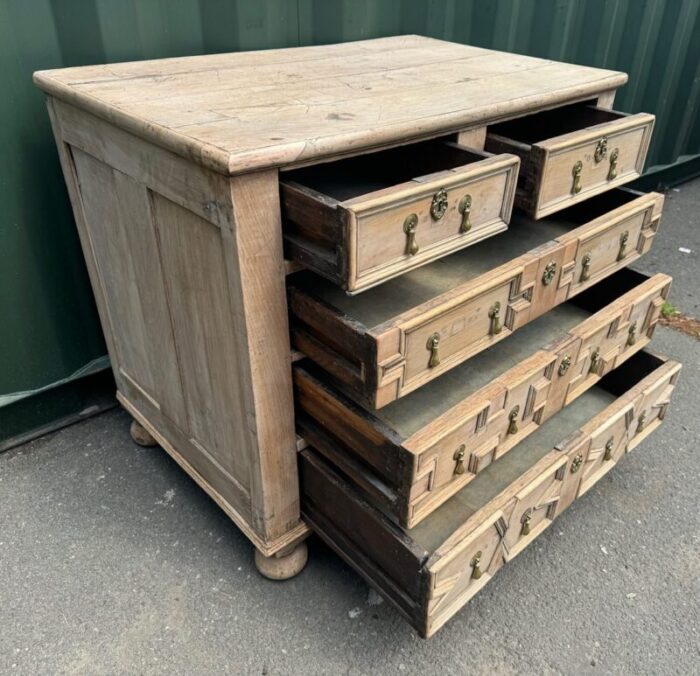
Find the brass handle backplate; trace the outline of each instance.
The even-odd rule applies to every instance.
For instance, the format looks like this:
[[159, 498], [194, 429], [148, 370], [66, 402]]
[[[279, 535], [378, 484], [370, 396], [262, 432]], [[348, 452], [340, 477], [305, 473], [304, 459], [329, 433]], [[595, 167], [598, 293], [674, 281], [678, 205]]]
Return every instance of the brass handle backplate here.
[[480, 579], [483, 573], [480, 568], [480, 564], [482, 556], [482, 550], [478, 550], [470, 562], [470, 566], [472, 567], [471, 579]]
[[454, 475], [460, 475], [464, 474], [465, 470], [464, 465], [464, 461], [466, 448], [463, 443], [455, 452], [453, 456], [453, 460], [455, 461]]
[[472, 199], [471, 195], [467, 194], [461, 200], [458, 206], [458, 210], [462, 215], [459, 231], [461, 233], [466, 233], [470, 231], [472, 226], [470, 219], [470, 215], [472, 204]]
[[596, 147], [594, 153], [594, 160], [597, 165], [606, 157], [607, 153], [607, 145], [608, 141], [607, 137], [603, 137], [597, 142]]
[[561, 361], [558, 370], [559, 377], [565, 375], [569, 368], [571, 364], [571, 355], [566, 355]]
[[438, 351], [440, 339], [440, 334], [436, 332], [431, 335], [428, 339], [426, 345], [426, 349], [430, 350], [430, 356], [428, 365], [430, 369], [431, 368], [437, 367], [440, 363], [439, 351]]
[[523, 515], [521, 519], [522, 528], [521, 531], [521, 535], [525, 536], [530, 534], [531, 527], [532, 513], [529, 509]]
[[617, 257], [617, 261], [621, 261], [625, 257], [626, 253], [626, 247], [628, 243], [629, 237], [629, 231], [625, 230], [620, 236], [619, 245], [619, 249]]
[[412, 213], [404, 219], [403, 230], [407, 237], [406, 252], [409, 255], [415, 255], [419, 250], [419, 246], [416, 240], [416, 231], [418, 223], [418, 214]]
[[590, 280], [590, 268], [592, 257], [592, 253], [588, 252], [582, 257], [582, 268], [581, 272], [580, 281], [583, 282]]
[[542, 283], [546, 286], [550, 284], [555, 277], [557, 265], [555, 261], [551, 261], [546, 264], [542, 276]]
[[581, 175], [583, 167], [583, 163], [579, 160], [573, 165], [572, 172], [573, 180], [571, 193], [575, 195], [581, 191]]
[[502, 325], [500, 321], [500, 312], [501, 306], [500, 302], [495, 302], [490, 308], [488, 312], [488, 316], [490, 320], [490, 324], [489, 331], [490, 335], [494, 335], [499, 334], [502, 330]]
[[573, 475], [578, 472], [583, 462], [583, 458], [582, 454], [577, 454], [574, 458], [572, 462], [570, 470]]
[[635, 321], [629, 327], [628, 331], [627, 346], [631, 346], [635, 344], [637, 340], [636, 332], [637, 330], [637, 322]]
[[611, 153], [609, 158], [610, 164], [608, 173], [607, 180], [610, 181], [614, 180], [617, 176], [617, 164], [619, 156], [619, 149], [615, 148]]
[[591, 354], [589, 369], [589, 373], [597, 373], [599, 364], [600, 356], [600, 350], [597, 346]]
[[515, 434], [518, 432], [518, 428], [517, 421], [520, 409], [519, 405], [515, 405], [511, 410], [508, 415], [508, 419], [509, 423], [507, 430], [507, 434]]
[[612, 459], [612, 454], [614, 446], [614, 438], [612, 437], [605, 443], [605, 450], [603, 458], [604, 461], [608, 461]]
[[430, 213], [433, 220], [440, 220], [446, 212], [449, 204], [448, 195], [446, 189], [442, 188], [436, 192], [432, 199], [430, 209]]

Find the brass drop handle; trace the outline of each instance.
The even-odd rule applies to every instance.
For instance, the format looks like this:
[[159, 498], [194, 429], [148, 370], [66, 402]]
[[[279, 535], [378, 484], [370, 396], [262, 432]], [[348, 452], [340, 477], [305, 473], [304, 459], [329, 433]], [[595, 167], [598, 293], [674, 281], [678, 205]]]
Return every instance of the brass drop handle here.
[[551, 283], [555, 276], [556, 272], [557, 265], [555, 261], [551, 261], [546, 264], [542, 276], [542, 281], [543, 285], [547, 286]]
[[612, 459], [612, 455], [614, 444], [614, 438], [612, 437], [605, 443], [605, 450], [603, 458], [604, 461], [608, 461]]
[[461, 444], [452, 457], [455, 462], [454, 475], [461, 475], [465, 473], [464, 461], [466, 448], [464, 444]]
[[577, 454], [573, 460], [569, 471], [573, 474], [577, 473], [581, 467], [583, 462], [583, 458], [582, 454]]
[[431, 335], [428, 339], [426, 345], [426, 349], [430, 350], [430, 356], [428, 364], [429, 368], [437, 367], [440, 363], [439, 353], [438, 350], [440, 339], [440, 334], [436, 332]]
[[490, 320], [490, 324], [489, 331], [490, 335], [495, 335], [499, 334], [502, 330], [502, 325], [500, 321], [500, 312], [501, 306], [500, 302], [495, 302], [490, 308], [488, 312], [488, 316]]
[[644, 429], [646, 421], [646, 412], [642, 412], [639, 416], [636, 431], [635, 433], [637, 434], [641, 433]]
[[561, 361], [558, 370], [559, 377], [565, 375], [569, 368], [571, 364], [571, 355], [566, 355]]
[[592, 253], [588, 252], [582, 257], [582, 268], [581, 272], [580, 281], [583, 282], [590, 280], [590, 266], [592, 258]]
[[511, 410], [508, 415], [509, 424], [507, 430], [507, 434], [516, 434], [518, 431], [517, 419], [519, 414], [520, 407], [516, 404]]
[[589, 369], [589, 373], [597, 373], [599, 364], [600, 356], [600, 350], [597, 346], [591, 354]]
[[617, 176], [617, 164], [619, 156], [619, 149], [615, 148], [611, 153], [609, 159], [610, 164], [608, 173], [607, 180], [610, 181], [614, 180]]
[[626, 255], [626, 248], [628, 243], [629, 237], [629, 231], [625, 230], [620, 236], [620, 241], [619, 249], [617, 257], [617, 261], [621, 261]]
[[462, 215], [459, 231], [461, 233], [466, 233], [470, 231], [472, 226], [470, 219], [470, 215], [472, 204], [472, 199], [471, 195], [467, 194], [461, 200], [458, 206], [458, 210]]
[[523, 515], [521, 519], [522, 528], [521, 531], [521, 535], [525, 536], [529, 535], [531, 530], [532, 512], [528, 509]]
[[583, 163], [579, 160], [573, 165], [572, 172], [573, 179], [572, 190], [572, 194], [577, 195], [581, 190], [581, 175], [583, 167]]
[[637, 330], [637, 323], [635, 320], [630, 326], [628, 330], [627, 346], [631, 346], [635, 344], [637, 340], [636, 332]]
[[471, 578], [477, 580], [481, 578], [483, 573], [480, 567], [481, 560], [483, 551], [479, 550], [470, 561], [470, 566], [472, 567], [472, 571]]
[[407, 237], [406, 250], [407, 254], [412, 256], [419, 252], [419, 246], [416, 240], [416, 231], [418, 223], [418, 214], [412, 213], [404, 219], [403, 230]]

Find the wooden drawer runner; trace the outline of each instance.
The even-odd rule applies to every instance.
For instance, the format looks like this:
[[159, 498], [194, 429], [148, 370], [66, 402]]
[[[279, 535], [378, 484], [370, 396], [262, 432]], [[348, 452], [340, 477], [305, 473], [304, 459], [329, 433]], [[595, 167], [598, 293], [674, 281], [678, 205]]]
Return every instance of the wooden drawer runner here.
[[518, 157], [506, 154], [497, 156], [465, 148], [448, 141], [429, 141], [283, 173], [280, 182], [286, 253], [289, 258], [296, 260], [354, 294], [505, 230], [511, 214], [519, 165]]
[[304, 438], [353, 479], [369, 501], [403, 526], [412, 528], [552, 416], [645, 346], [651, 338], [672, 280], [662, 273], [650, 278], [626, 268], [569, 302], [561, 305], [522, 329], [516, 339], [499, 343], [415, 392], [375, 412], [368, 412], [325, 381], [323, 372], [308, 360], [295, 364], [294, 375], [297, 428]]
[[515, 200], [516, 205], [535, 218], [540, 218], [597, 194], [630, 181], [641, 175], [646, 157], [654, 123], [654, 116], [646, 113], [631, 115], [592, 106], [577, 104], [539, 113], [494, 125], [488, 129], [485, 147], [488, 151], [514, 153], [521, 158], [521, 168]]
[[559, 215], [538, 222], [523, 216], [514, 217], [508, 231], [409, 273], [352, 298], [330, 283], [305, 270], [288, 277], [289, 302], [293, 345], [327, 371], [337, 383], [357, 401], [371, 408], [380, 408], [418, 388], [511, 334], [517, 329], [638, 258], [649, 249], [658, 226], [663, 198], [654, 192], [647, 195], [625, 190], [616, 190], [569, 209]]
[[[313, 529], [372, 585], [391, 601], [423, 637], [432, 635], [493, 577], [497, 571], [535, 539], [567, 507], [662, 421], [680, 370], [680, 364], [642, 351], [556, 415], [508, 454], [494, 463], [419, 525], [409, 530], [401, 529], [365, 500], [351, 481], [311, 447], [300, 453], [303, 516]], [[613, 440], [612, 451], [606, 451], [609, 438]]]

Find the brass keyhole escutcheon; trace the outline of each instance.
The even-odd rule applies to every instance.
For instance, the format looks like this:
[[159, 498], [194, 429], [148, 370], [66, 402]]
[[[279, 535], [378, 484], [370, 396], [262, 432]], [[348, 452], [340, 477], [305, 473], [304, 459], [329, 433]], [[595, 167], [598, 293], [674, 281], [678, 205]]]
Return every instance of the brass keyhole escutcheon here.
[[590, 268], [592, 257], [592, 253], [588, 252], [582, 257], [582, 268], [581, 272], [580, 281], [583, 282], [590, 280]]
[[641, 433], [644, 429], [647, 415], [646, 412], [642, 412], [639, 416], [636, 431], [635, 433], [637, 434]]
[[480, 579], [482, 575], [482, 571], [480, 567], [480, 564], [482, 556], [482, 552], [483, 551], [479, 550], [470, 561], [470, 565], [472, 569], [471, 579]]
[[628, 331], [627, 346], [631, 346], [635, 344], [637, 339], [636, 333], [637, 329], [637, 322], [635, 321], [629, 327]]
[[461, 233], [466, 233], [470, 231], [472, 226], [470, 219], [470, 215], [472, 204], [472, 199], [471, 195], [467, 194], [461, 200], [458, 206], [458, 210], [462, 215], [459, 231]]
[[448, 197], [446, 189], [442, 188], [433, 196], [430, 208], [430, 213], [433, 220], [440, 220], [446, 212], [449, 204]]
[[406, 252], [409, 255], [415, 255], [419, 250], [419, 246], [416, 240], [416, 231], [418, 223], [418, 214], [412, 213], [404, 219], [403, 230], [407, 237]]
[[508, 415], [508, 419], [509, 423], [507, 430], [507, 434], [516, 434], [518, 431], [517, 419], [519, 414], [520, 409], [519, 405], [515, 405], [511, 410]]
[[455, 452], [453, 456], [453, 460], [455, 461], [454, 475], [461, 475], [465, 473], [464, 461], [466, 448], [463, 443]]
[[573, 475], [578, 472], [583, 462], [583, 458], [582, 454], [577, 454], [574, 458], [571, 465], [570, 471]]
[[620, 149], [616, 148], [611, 152], [609, 160], [610, 164], [608, 173], [607, 180], [610, 181], [614, 180], [617, 176], [617, 164], [619, 157], [619, 150]]
[[440, 339], [440, 334], [436, 332], [431, 335], [428, 339], [426, 344], [426, 348], [430, 351], [430, 356], [428, 364], [429, 368], [437, 367], [440, 363], [439, 353], [438, 350]]
[[597, 374], [599, 364], [600, 354], [600, 350], [597, 346], [591, 354], [589, 369], [589, 373]]
[[571, 193], [575, 195], [579, 193], [582, 187], [581, 182], [581, 175], [583, 167], [583, 163], [579, 160], [573, 165], [572, 172], [573, 180]]
[[607, 137], [602, 137], [598, 142], [595, 149], [594, 154], [594, 160], [596, 164], [600, 163], [607, 155], [607, 147], [608, 141]]
[[558, 370], [559, 377], [565, 375], [569, 368], [571, 364], [571, 355], [566, 355], [561, 361]]
[[556, 273], [557, 265], [555, 261], [551, 261], [546, 264], [542, 276], [542, 283], [546, 286], [550, 284], [554, 278]]
[[500, 312], [501, 306], [500, 302], [495, 302], [490, 308], [488, 312], [488, 316], [490, 320], [490, 324], [489, 331], [490, 335], [495, 335], [499, 334], [502, 330], [502, 325], [500, 321]]
[[617, 261], [621, 261], [626, 255], [626, 248], [628, 243], [629, 237], [629, 231], [625, 230], [622, 234], [621, 232], [619, 243], [620, 241], [619, 249], [617, 257]]
[[605, 450], [603, 458], [604, 461], [608, 461], [612, 459], [612, 454], [614, 446], [614, 439], [612, 436], [606, 443], [604, 449]]
[[531, 510], [527, 510], [523, 515], [521, 519], [522, 528], [521, 531], [521, 535], [526, 536], [530, 534], [532, 517], [532, 513]]

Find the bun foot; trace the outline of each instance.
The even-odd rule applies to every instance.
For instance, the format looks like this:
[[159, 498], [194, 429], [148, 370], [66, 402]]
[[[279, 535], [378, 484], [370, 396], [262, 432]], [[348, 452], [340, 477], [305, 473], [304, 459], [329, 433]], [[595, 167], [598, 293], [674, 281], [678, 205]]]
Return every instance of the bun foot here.
[[306, 542], [301, 542], [289, 551], [284, 550], [276, 555], [266, 557], [257, 550], [255, 552], [255, 565], [260, 574], [269, 579], [276, 580], [284, 580], [292, 578], [302, 571], [308, 560], [308, 551]]
[[146, 447], [156, 446], [157, 442], [154, 438], [140, 423], [133, 419], [130, 429], [130, 434], [134, 442], [141, 446]]

